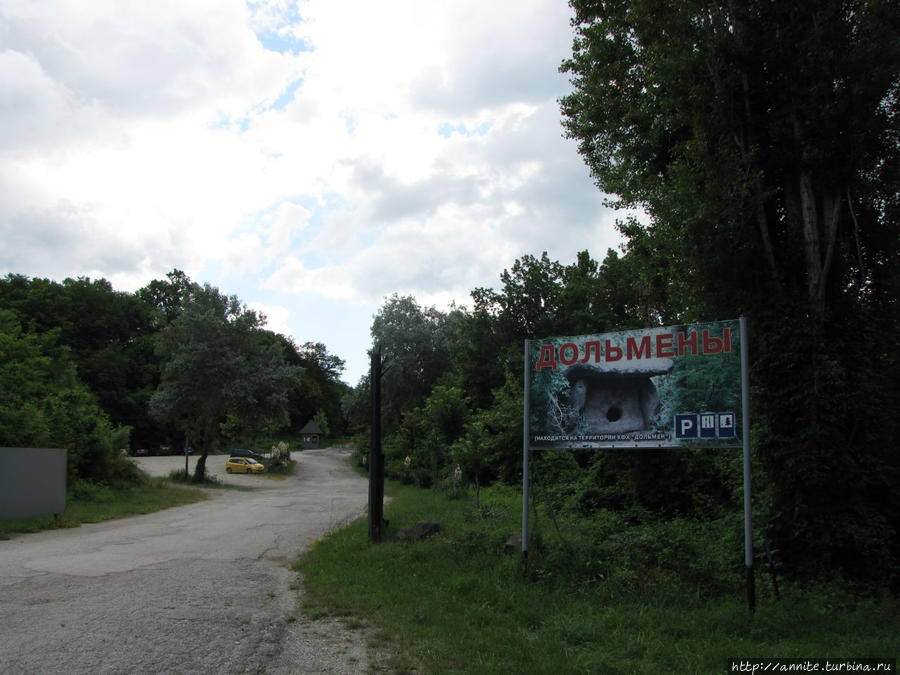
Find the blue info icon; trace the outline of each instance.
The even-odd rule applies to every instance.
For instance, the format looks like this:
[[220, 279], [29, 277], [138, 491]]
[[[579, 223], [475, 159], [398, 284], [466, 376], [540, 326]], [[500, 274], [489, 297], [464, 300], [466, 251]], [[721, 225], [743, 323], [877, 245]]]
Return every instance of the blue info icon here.
[[699, 438], [699, 433], [698, 414], [675, 414], [675, 439]]
[[734, 413], [730, 412], [717, 413], [718, 438], [734, 438], [736, 435], [736, 426]]
[[717, 434], [717, 413], [701, 413], [699, 416], [699, 438], [716, 438]]

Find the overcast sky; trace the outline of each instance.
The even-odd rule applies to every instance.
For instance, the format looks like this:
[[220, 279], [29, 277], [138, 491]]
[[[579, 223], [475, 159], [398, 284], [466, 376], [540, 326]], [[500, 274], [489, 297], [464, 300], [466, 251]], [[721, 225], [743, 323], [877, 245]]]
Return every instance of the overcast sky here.
[[132, 291], [177, 268], [267, 314], [270, 328], [302, 342], [320, 342], [348, 363], [343, 379], [354, 386], [367, 369], [372, 317], [391, 293], [414, 295], [421, 305], [472, 304], [468, 293], [477, 286], [497, 287], [500, 273], [522, 255], [547, 253], [566, 265], [587, 248], [597, 260], [618, 243], [613, 220], [572, 142], [563, 138], [557, 99], [570, 88], [558, 67], [571, 50], [570, 10], [565, 0], [247, 0], [0, 0], [0, 271], [61, 280], [82, 276], [108, 279], [116, 290]]

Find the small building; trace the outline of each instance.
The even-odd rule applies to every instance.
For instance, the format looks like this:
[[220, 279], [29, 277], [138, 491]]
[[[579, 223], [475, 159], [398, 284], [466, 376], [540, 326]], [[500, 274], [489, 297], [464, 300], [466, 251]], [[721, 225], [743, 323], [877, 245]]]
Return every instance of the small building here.
[[300, 435], [301, 447], [304, 449], [316, 449], [320, 447], [320, 441], [323, 435], [323, 433], [316, 423], [311, 419], [300, 431]]

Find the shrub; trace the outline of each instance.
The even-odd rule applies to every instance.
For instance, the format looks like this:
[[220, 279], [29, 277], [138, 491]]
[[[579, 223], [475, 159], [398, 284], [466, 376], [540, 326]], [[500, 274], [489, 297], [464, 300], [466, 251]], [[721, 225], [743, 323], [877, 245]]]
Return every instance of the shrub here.
[[290, 453], [290, 448], [286, 442], [282, 441], [272, 446], [271, 455], [271, 459], [268, 470], [272, 473], [286, 473], [289, 469], [291, 460]]

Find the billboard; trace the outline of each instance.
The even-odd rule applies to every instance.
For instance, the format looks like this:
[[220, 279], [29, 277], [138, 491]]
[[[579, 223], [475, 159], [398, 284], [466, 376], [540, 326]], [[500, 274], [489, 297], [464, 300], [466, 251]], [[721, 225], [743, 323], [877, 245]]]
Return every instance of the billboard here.
[[741, 329], [739, 320], [734, 320], [600, 334], [550, 338], [526, 342], [526, 439], [530, 449], [568, 448], [572, 449], [690, 447], [725, 447], [742, 445]]

